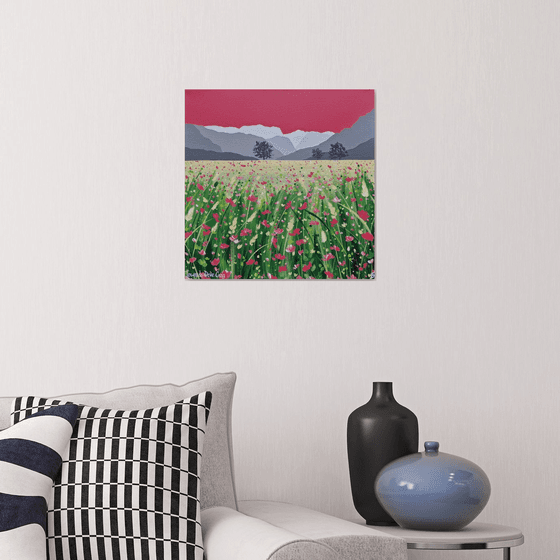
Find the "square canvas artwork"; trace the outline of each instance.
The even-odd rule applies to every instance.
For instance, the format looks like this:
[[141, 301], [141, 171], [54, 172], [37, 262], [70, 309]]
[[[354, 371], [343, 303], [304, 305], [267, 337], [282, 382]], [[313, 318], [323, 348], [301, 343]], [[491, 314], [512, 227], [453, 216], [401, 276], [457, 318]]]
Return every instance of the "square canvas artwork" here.
[[185, 277], [192, 279], [375, 279], [375, 119], [374, 90], [185, 90]]

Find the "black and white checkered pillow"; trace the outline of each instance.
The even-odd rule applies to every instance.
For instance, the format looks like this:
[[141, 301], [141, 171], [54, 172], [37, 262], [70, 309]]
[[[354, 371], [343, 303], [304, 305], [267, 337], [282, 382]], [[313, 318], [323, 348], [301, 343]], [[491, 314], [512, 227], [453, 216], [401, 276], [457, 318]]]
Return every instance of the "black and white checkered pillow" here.
[[[55, 482], [53, 496], [48, 507], [48, 548], [50, 560], [143, 560], [147, 559], [202, 560], [203, 552], [200, 518], [199, 479], [203, 442], [212, 396], [210, 392], [205, 392], [169, 406], [139, 411], [121, 411], [82, 406], [70, 442], [68, 455], [64, 457], [60, 473]], [[33, 397], [17, 398], [13, 403], [12, 424], [16, 423], [39, 410], [66, 403], [58, 400]]]

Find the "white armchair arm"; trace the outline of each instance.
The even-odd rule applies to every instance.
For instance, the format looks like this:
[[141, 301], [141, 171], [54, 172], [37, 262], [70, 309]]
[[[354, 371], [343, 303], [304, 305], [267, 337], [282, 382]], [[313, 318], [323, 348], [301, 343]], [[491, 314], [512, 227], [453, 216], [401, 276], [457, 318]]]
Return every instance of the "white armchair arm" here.
[[402, 539], [388, 535], [372, 528], [356, 524], [305, 508], [285, 503], [265, 501], [239, 501], [239, 511], [224, 507], [214, 507], [202, 511], [202, 529], [206, 560], [407, 560], [406, 542]]
[[407, 543], [401, 538], [390, 536], [374, 528], [339, 519], [316, 511], [286, 503], [266, 501], [240, 501], [238, 506], [240, 511], [247, 515], [267, 522], [275, 526], [328, 546], [336, 552], [340, 560], [407, 560]]
[[328, 545], [319, 543], [270, 524], [262, 520], [245, 515], [230, 508], [218, 506], [210, 508], [202, 511], [202, 531], [206, 560], [339, 560], [338, 555]]

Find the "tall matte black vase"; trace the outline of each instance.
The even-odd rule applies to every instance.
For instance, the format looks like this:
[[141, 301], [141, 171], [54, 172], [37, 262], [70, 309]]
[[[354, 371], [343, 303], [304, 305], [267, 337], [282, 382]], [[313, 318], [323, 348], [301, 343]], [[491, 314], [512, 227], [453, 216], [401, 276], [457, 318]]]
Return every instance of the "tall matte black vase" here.
[[395, 525], [396, 523], [378, 502], [374, 489], [376, 476], [385, 465], [402, 456], [418, 452], [418, 423], [416, 415], [397, 402], [393, 395], [392, 382], [373, 382], [373, 394], [369, 402], [360, 407], [349, 415], [347, 427], [347, 443], [351, 486], [354, 505], [359, 514], [365, 519], [368, 525]]

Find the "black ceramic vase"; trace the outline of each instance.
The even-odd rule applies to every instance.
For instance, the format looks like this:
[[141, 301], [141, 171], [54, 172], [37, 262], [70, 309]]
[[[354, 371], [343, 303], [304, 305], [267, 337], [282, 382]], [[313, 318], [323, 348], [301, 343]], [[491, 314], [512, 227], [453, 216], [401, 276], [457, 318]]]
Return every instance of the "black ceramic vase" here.
[[393, 395], [392, 382], [374, 382], [372, 398], [349, 415], [347, 427], [347, 442], [351, 487], [354, 505], [359, 514], [365, 519], [368, 525], [397, 525], [391, 516], [386, 512], [378, 501], [375, 492], [375, 480], [381, 469], [393, 460], [409, 454], [418, 452], [418, 423], [416, 415], [397, 402]]

